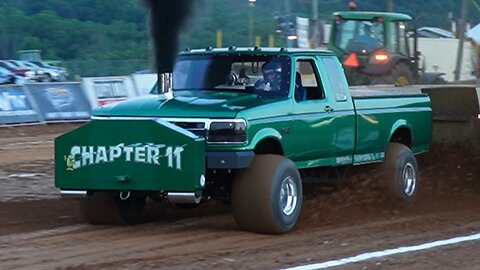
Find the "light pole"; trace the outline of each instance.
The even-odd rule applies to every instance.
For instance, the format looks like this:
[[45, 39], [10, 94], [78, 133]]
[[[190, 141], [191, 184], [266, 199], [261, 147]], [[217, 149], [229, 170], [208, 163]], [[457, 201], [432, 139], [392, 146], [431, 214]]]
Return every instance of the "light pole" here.
[[249, 14], [248, 19], [249, 17], [248, 27], [248, 31], [249, 45], [254, 46], [254, 21], [253, 12], [253, 8], [256, 2], [256, 0], [249, 0]]
[[454, 73], [454, 80], [456, 81], [460, 80], [461, 70], [461, 64], [463, 57], [463, 51], [465, 35], [465, 28], [468, 15], [468, 2], [467, 0], [463, 0], [461, 3], [461, 12], [460, 25], [458, 28], [458, 32], [459, 44], [457, 53], [456, 66]]
[[[312, 0], [312, 13], [313, 33], [313, 38], [312, 36], [313, 41], [311, 44], [313, 48], [317, 48], [319, 46], [320, 36], [319, 30], [318, 11], [318, 0]], [[323, 39], [323, 34], [322, 37]]]
[[285, 11], [287, 15], [290, 15], [291, 10], [290, 5], [290, 0], [286, 0], [284, 1]]
[[[288, 48], [292, 47], [292, 44], [297, 38], [296, 34], [291, 32], [291, 30], [290, 29], [288, 33], [286, 33], [286, 45]], [[290, 18], [291, 9], [290, 4], [290, 0], [284, 0], [285, 11], [288, 18]], [[294, 23], [290, 21], [289, 19], [289, 24], [290, 23]]]
[[387, 8], [387, 12], [393, 12], [393, 0], [387, 0], [386, 3]]

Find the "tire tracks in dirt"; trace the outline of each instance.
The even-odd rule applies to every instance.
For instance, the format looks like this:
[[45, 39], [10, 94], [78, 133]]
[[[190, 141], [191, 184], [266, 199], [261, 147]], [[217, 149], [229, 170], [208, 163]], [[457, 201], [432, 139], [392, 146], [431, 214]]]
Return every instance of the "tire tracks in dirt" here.
[[[0, 263], [3, 269], [15, 269], [28, 268], [34, 265], [42, 269], [67, 268], [118, 268], [128, 266], [129, 269], [192, 267], [199, 262], [198, 268], [229, 268], [241, 265], [246, 268], [252, 267], [257, 269], [289, 266], [314, 259], [353, 255], [366, 249], [388, 248], [401, 242], [410, 244], [465, 232], [467, 228], [480, 228], [480, 218], [471, 222], [470, 210], [459, 211], [454, 209], [446, 212], [422, 213], [385, 219], [379, 219], [368, 217], [348, 225], [332, 226], [323, 228], [301, 223], [299, 227], [290, 234], [277, 236], [261, 235], [238, 231], [230, 214], [216, 214], [206, 217], [190, 218], [177, 221], [154, 222], [141, 225], [128, 227], [77, 225], [59, 227], [54, 229], [6, 235], [0, 237]], [[467, 217], [452, 224], [451, 219], [461, 214]]]
[[[480, 195], [474, 189], [474, 180], [480, 177], [478, 170], [478, 155], [471, 154], [466, 147], [452, 154], [445, 151], [431, 151], [420, 160], [423, 164], [422, 183], [419, 200], [415, 208], [405, 209], [386, 201], [384, 192], [373, 183], [374, 174], [368, 169], [356, 171], [355, 184], [327, 190], [315, 189], [308, 191], [300, 219], [295, 229], [286, 235], [262, 235], [239, 231], [229, 207], [207, 204], [191, 210], [166, 211], [155, 209], [163, 206], [156, 204], [150, 205], [155, 210], [148, 213], [149, 222], [138, 226], [93, 226], [84, 224], [79, 214], [76, 202], [68, 200], [38, 199], [36, 191], [28, 188], [22, 178], [13, 178], [10, 195], [14, 201], [0, 201], [0, 264], [2, 269], [188, 269], [272, 269], [351, 256], [366, 252], [452, 237], [480, 231]], [[0, 129], [0, 142], [1, 148], [0, 173], [7, 176], [17, 173], [41, 173], [31, 179], [51, 190], [53, 183], [53, 150], [50, 142], [58, 134], [75, 126], [51, 126], [47, 125], [36, 127], [22, 127], [19, 131], [15, 129]], [[472, 255], [470, 261], [461, 260], [461, 254], [454, 258], [458, 268], [474, 268], [480, 261]], [[388, 265], [390, 269], [405, 269], [406, 262], [411, 262], [412, 258], [401, 255], [399, 261]], [[422, 262], [422, 269], [435, 269], [442, 266], [442, 260]], [[346, 269], [359, 269], [357, 264]], [[368, 263], [368, 267], [376, 267], [375, 263]], [[37, 201], [23, 201], [27, 198]], [[26, 192], [31, 195], [21, 197]]]

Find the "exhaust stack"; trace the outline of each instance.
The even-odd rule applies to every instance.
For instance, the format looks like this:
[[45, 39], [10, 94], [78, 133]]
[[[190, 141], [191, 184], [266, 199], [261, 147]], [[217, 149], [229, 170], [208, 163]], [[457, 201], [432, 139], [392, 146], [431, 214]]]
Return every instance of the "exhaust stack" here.
[[181, 30], [184, 26], [192, 12], [193, 7], [196, 1], [190, 0], [177, 0], [173, 1], [169, 0], [144, 0], [142, 1], [149, 10], [150, 24], [150, 29], [152, 40], [153, 49], [155, 56], [155, 63], [159, 78], [159, 82], [164, 73], [171, 72], [173, 71], [175, 60], [179, 45], [179, 37]]
[[169, 99], [173, 98], [173, 94], [172, 90], [173, 86], [173, 73], [172, 73], [166, 72], [168, 73], [159, 73], [157, 74], [158, 78], [158, 94], [162, 94], [166, 96]]
[[167, 198], [168, 197], [169, 202], [177, 204], [197, 204], [201, 202], [201, 197], [197, 197], [195, 193], [193, 192], [168, 192]]

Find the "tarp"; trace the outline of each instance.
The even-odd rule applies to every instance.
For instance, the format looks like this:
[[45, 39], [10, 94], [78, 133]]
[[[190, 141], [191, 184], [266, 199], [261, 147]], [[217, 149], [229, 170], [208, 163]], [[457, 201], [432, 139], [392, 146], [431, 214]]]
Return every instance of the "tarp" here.
[[79, 120], [86, 120], [90, 118], [91, 114], [91, 107], [80, 86], [80, 83], [72, 82], [74, 83], [53, 83], [29, 84], [25, 86], [29, 94], [35, 101], [38, 110], [45, 121]]
[[32, 103], [31, 98], [27, 94], [25, 90], [22, 86], [2, 86], [0, 89], [0, 124], [16, 124], [36, 122], [42, 121], [37, 114]]
[[[445, 73], [443, 78], [448, 81], [454, 81], [454, 72], [456, 68], [456, 64], [458, 48], [460, 42], [458, 39], [438, 38], [418, 38], [418, 49], [421, 53], [420, 57], [424, 72], [436, 72]], [[471, 80], [476, 78], [471, 74], [474, 70], [473, 53], [471, 45], [469, 42], [465, 42], [464, 47], [463, 56], [461, 61], [460, 80]]]

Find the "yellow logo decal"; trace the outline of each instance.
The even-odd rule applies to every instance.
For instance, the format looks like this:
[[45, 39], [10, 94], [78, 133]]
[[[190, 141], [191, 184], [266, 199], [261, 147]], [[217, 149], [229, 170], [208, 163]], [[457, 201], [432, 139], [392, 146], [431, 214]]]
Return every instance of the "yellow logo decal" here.
[[67, 170], [72, 171], [74, 170], [74, 167], [75, 155], [71, 154], [67, 156], [64, 156], [65, 162], [66, 160]]

